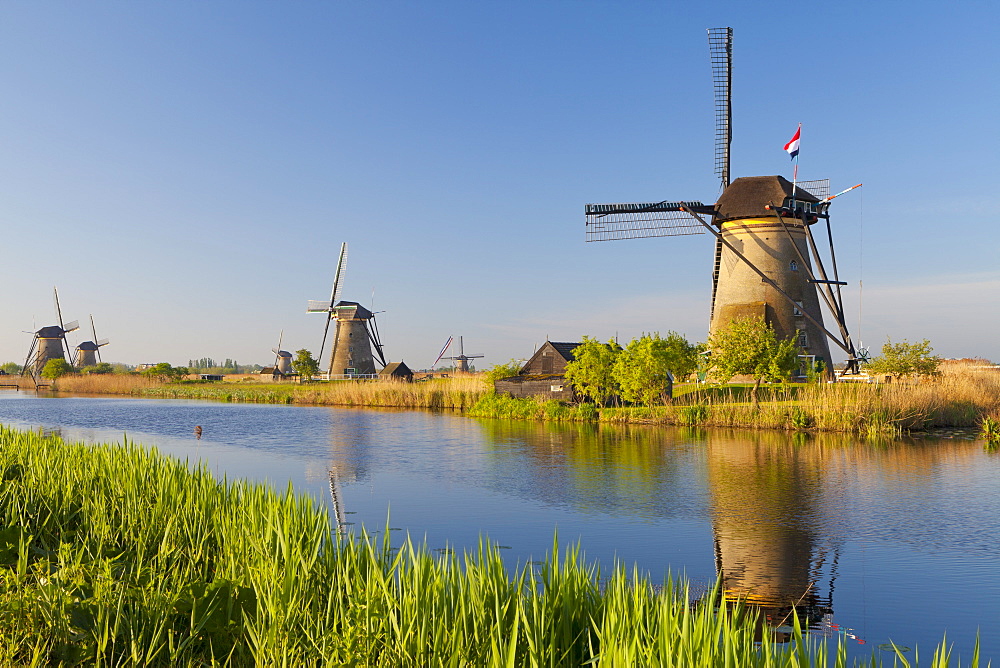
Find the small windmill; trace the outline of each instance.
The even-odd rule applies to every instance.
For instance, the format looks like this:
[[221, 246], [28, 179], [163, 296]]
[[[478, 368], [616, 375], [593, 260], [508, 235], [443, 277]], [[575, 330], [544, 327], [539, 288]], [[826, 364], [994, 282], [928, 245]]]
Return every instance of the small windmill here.
[[450, 337], [432, 367], [442, 359], [454, 360], [455, 364], [455, 368], [456, 372], [469, 372], [469, 360], [474, 359], [483, 358], [485, 355], [465, 355], [464, 350], [463, 337], [459, 336], [459, 353], [455, 356], [443, 356], [454, 340]]
[[343, 242], [329, 302], [310, 300], [307, 307], [308, 313], [326, 313], [327, 317], [319, 355], [321, 361], [331, 321], [337, 323], [327, 373], [330, 380], [337, 376], [352, 377], [374, 377], [377, 373], [375, 366], [376, 357], [384, 368], [386, 363], [374, 313], [356, 302], [339, 300], [347, 258], [347, 243]]
[[[828, 180], [792, 183], [780, 176], [742, 177], [730, 182], [732, 50], [732, 28], [709, 29], [708, 33], [714, 85], [716, 121], [715, 170], [723, 190], [715, 205], [694, 201], [663, 201], [651, 203], [586, 204], [586, 241], [600, 241], [709, 233], [716, 237], [710, 327], [712, 333], [725, 328], [735, 319], [748, 316], [764, 318], [782, 339], [797, 335], [801, 354], [824, 363], [828, 372], [831, 368], [828, 338], [848, 354], [847, 369], [856, 373], [859, 361], [846, 324], [839, 279], [828, 212], [831, 200], [852, 188], [830, 197]], [[828, 275], [811, 227], [821, 220], [826, 222], [832, 277]], [[834, 318], [840, 335], [825, 328], [820, 304], [821, 298]]]
[[88, 366], [94, 366], [101, 360], [100, 351], [101, 347], [108, 345], [109, 339], [98, 339], [93, 317], [91, 314], [90, 318], [93, 338], [91, 341], [85, 341], [79, 344], [76, 348], [76, 366], [78, 370]]
[[293, 355], [289, 352], [281, 349], [283, 334], [283, 329], [279, 334], [279, 340], [276, 348], [272, 348], [272, 352], [274, 352], [276, 356], [273, 369], [278, 374], [285, 376], [291, 375], [293, 371], [292, 363]]
[[55, 311], [60, 325], [43, 327], [33, 333], [34, 337], [23, 368], [22, 375], [29, 374], [37, 377], [50, 359], [60, 359], [67, 360], [70, 350], [65, 335], [80, 328], [78, 321], [63, 323], [57, 289], [54, 288]]

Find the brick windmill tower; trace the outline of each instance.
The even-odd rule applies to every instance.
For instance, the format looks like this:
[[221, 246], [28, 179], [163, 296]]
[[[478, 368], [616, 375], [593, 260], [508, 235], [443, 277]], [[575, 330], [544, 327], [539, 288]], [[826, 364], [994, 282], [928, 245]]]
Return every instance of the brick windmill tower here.
[[377, 374], [376, 360], [385, 368], [386, 363], [374, 313], [357, 302], [339, 300], [347, 257], [347, 245], [345, 241], [341, 248], [334, 284], [329, 302], [312, 300], [308, 303], [307, 312], [328, 314], [319, 355], [321, 361], [331, 321], [336, 323], [334, 339], [327, 374], [330, 379], [338, 378], [373, 377]]
[[[859, 360], [846, 325], [839, 278], [828, 211], [831, 201], [849, 189], [830, 197], [828, 180], [793, 183], [780, 176], [750, 176], [730, 180], [732, 48], [732, 28], [719, 28], [708, 30], [715, 96], [716, 126], [715, 167], [723, 191], [715, 205], [695, 201], [663, 201], [651, 203], [588, 204], [585, 208], [587, 242], [709, 233], [716, 238], [710, 323], [711, 334], [725, 328], [738, 317], [761, 317], [773, 327], [779, 338], [795, 336], [803, 359], [822, 363], [828, 372], [832, 369], [829, 340], [847, 354], [847, 370], [857, 372]], [[828, 274], [811, 228], [825, 222], [829, 247], [827, 253], [833, 275]], [[824, 325], [823, 303], [836, 324], [833, 332]]]
[[80, 328], [78, 321], [63, 323], [57, 289], [54, 287], [54, 297], [56, 314], [59, 324], [43, 327], [33, 333], [34, 337], [23, 368], [22, 375], [29, 375], [36, 377], [40, 374], [48, 361], [52, 359], [68, 359], [70, 349], [65, 335]]
[[98, 339], [94, 322], [93, 315], [90, 316], [93, 338], [91, 341], [85, 341], [79, 344], [76, 349], [76, 358], [75, 365], [77, 369], [95, 365], [101, 361], [100, 348], [105, 346], [109, 343], [108, 339]]

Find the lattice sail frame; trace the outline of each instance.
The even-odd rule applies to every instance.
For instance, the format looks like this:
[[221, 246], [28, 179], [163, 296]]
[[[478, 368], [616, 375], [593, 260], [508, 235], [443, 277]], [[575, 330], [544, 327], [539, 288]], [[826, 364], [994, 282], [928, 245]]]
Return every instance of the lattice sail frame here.
[[711, 208], [698, 201], [681, 202], [594, 204], [586, 204], [586, 241], [608, 241], [639, 238], [660, 237], [705, 234], [707, 230], [695, 219], [681, 207], [709, 214]]
[[827, 199], [830, 195], [830, 179], [818, 179], [820, 180], [802, 181], [798, 181], [796, 185], [821, 200]]

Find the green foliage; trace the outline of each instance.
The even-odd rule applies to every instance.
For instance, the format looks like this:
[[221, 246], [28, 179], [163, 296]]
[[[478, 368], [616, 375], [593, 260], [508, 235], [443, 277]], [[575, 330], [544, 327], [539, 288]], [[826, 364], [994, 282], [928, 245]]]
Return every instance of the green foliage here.
[[41, 371], [41, 376], [47, 379], [54, 380], [64, 375], [74, 371], [73, 367], [63, 358], [54, 358], [48, 360]]
[[503, 379], [517, 376], [522, 366], [522, 362], [516, 359], [512, 359], [505, 364], [500, 364], [494, 365], [484, 373], [485, 380], [491, 387], [495, 381]]
[[600, 413], [597, 407], [591, 403], [580, 403], [576, 409], [578, 418], [583, 421], [597, 421], [600, 417]]
[[622, 349], [614, 340], [604, 343], [584, 335], [581, 344], [573, 350], [574, 360], [567, 363], [565, 374], [566, 380], [572, 384], [578, 393], [588, 397], [597, 403], [603, 405], [613, 396], [618, 396], [619, 388], [614, 376], [614, 367], [616, 359]]
[[980, 436], [990, 444], [1000, 444], [1000, 419], [992, 416], [985, 416], [982, 420], [980, 426]]
[[928, 339], [912, 344], [905, 340], [900, 343], [892, 343], [890, 338], [882, 348], [882, 355], [871, 360], [866, 366], [868, 373], [890, 375], [898, 379], [909, 376], [934, 376], [939, 375], [938, 367], [941, 361], [940, 357], [932, 354], [933, 350]]
[[217, 363], [214, 359], [205, 357], [197, 359], [190, 359], [188, 366], [191, 370], [190, 373], [209, 374], [249, 374], [259, 372], [262, 368], [260, 364], [247, 365], [243, 365], [232, 359], [228, 358], [221, 364]]
[[678, 408], [678, 419], [681, 424], [688, 426], [694, 426], [707, 423], [709, 415], [709, 407], [704, 404], [695, 404], [697, 405], [685, 406]]
[[699, 346], [690, 344], [683, 336], [671, 331], [665, 340], [657, 333], [644, 335], [638, 339], [634, 339], [618, 354], [613, 367], [613, 377], [620, 389], [621, 397], [627, 401], [651, 406], [656, 399], [669, 400], [671, 383], [670, 377], [685, 378], [695, 370], [699, 361]]
[[157, 378], [166, 381], [174, 381], [179, 380], [189, 373], [187, 367], [174, 367], [166, 362], [161, 362], [156, 364], [149, 368], [142, 371], [142, 375], [152, 378]]
[[814, 422], [810, 414], [799, 406], [794, 406], [789, 413], [789, 420], [792, 426], [798, 429], [807, 429], [813, 426]]
[[83, 374], [109, 374], [114, 372], [114, 368], [111, 363], [101, 362], [95, 365], [83, 367], [79, 372]]
[[310, 379], [319, 373], [319, 365], [318, 361], [314, 359], [310, 351], [306, 349], [301, 349], [296, 352], [296, 356], [292, 362], [293, 369], [298, 373], [301, 378]]
[[735, 375], [746, 375], [754, 377], [753, 400], [757, 404], [759, 386], [762, 381], [779, 382], [786, 380], [792, 370], [798, 366], [797, 349], [794, 336], [784, 340], [778, 340], [772, 327], [761, 318], [751, 318], [735, 319], [727, 328], [715, 333], [710, 339], [709, 346], [711, 353], [708, 363], [713, 373], [723, 382], [727, 382]]
[[15, 375], [21, 373], [23, 369], [22, 365], [15, 362], [8, 362], [0, 365], [0, 370], [7, 374]]

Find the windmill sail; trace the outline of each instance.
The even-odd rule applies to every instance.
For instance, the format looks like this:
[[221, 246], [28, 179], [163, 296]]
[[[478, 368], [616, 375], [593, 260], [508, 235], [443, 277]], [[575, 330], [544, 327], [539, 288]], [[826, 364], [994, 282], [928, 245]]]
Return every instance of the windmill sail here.
[[[715, 173], [720, 179], [720, 193], [730, 185], [731, 179], [730, 167], [731, 163], [732, 123], [731, 87], [732, 79], [732, 47], [733, 31], [731, 27], [709, 29], [708, 34], [712, 72], [715, 113]], [[722, 261], [723, 247], [721, 239], [717, 238], [715, 244], [712, 278], [712, 290], [710, 318], [714, 318], [719, 276]]]
[[651, 203], [587, 204], [585, 208], [586, 218], [586, 241], [607, 241], [640, 238], [702, 234], [706, 233], [702, 225], [682, 209], [690, 209], [710, 215], [714, 209], [696, 201], [674, 202], [665, 202]]

